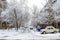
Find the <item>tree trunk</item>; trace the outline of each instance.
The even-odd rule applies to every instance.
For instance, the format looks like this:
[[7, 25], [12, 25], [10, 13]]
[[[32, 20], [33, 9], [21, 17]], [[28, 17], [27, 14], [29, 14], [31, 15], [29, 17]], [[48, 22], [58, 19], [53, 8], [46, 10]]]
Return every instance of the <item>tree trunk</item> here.
[[16, 10], [14, 8], [14, 14], [16, 22], [16, 27], [18, 31], [18, 22]]
[[2, 10], [0, 8], [0, 28], [2, 28], [2, 23], [1, 14]]

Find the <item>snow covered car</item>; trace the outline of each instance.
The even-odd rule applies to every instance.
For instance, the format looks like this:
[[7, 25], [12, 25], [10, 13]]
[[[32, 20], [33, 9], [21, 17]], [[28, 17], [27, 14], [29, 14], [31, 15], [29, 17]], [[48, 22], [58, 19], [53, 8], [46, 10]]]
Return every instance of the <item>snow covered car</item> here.
[[41, 30], [42, 35], [43, 34], [50, 33], [55, 33], [59, 32], [59, 29], [57, 29], [52, 26], [47, 26], [46, 28]]

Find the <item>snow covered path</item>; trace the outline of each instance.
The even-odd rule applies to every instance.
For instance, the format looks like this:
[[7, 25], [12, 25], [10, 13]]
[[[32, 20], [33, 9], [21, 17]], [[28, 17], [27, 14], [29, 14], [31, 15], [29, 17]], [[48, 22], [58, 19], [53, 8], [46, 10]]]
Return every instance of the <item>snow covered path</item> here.
[[30, 31], [32, 32], [26, 33], [21, 33], [20, 31], [12, 30], [0, 30], [0, 39], [27, 39], [25, 40], [30, 39], [37, 39], [35, 40], [39, 39], [43, 39], [41, 40], [45, 39], [47, 40], [50, 39], [60, 39], [60, 33], [52, 34], [41, 34], [38, 32]]

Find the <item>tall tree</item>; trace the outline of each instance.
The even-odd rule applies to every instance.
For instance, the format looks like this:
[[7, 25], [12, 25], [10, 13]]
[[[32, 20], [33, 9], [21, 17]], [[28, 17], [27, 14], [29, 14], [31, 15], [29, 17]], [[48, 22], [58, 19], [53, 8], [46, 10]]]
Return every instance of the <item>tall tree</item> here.
[[47, 4], [46, 4], [41, 12], [44, 12], [45, 15], [47, 12], [47, 16], [44, 17], [47, 18], [47, 22], [50, 26], [53, 22], [54, 20], [54, 13], [55, 13], [53, 9], [53, 4], [58, 0], [48, 0]]
[[16, 10], [14, 8], [14, 12], [16, 24], [17, 29], [18, 31], [18, 20]]
[[48, 24], [52, 24], [54, 21], [54, 11], [52, 7], [53, 7], [53, 4], [58, 0], [48, 0], [48, 5], [47, 6], [48, 8], [46, 10], [49, 14], [47, 18], [48, 18]]
[[7, 5], [6, 0], [0, 0], [0, 27], [2, 27], [2, 23], [1, 12], [6, 9], [6, 3]]

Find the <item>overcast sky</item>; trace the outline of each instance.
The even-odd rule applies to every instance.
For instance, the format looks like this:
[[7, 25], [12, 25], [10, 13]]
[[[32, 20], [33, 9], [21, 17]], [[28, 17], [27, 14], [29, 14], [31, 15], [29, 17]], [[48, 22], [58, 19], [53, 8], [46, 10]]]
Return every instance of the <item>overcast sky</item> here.
[[[34, 5], [38, 7], [38, 8], [42, 8], [47, 2], [47, 0], [25, 0], [27, 1], [26, 4], [30, 7], [32, 8]], [[12, 0], [7, 0], [8, 2], [12, 2]], [[20, 0], [16, 0], [19, 4]], [[15, 0], [14, 0], [14, 1], [15, 1]]]
[[58, 1], [54, 4], [53, 8], [55, 8], [53, 9], [57, 11], [60, 7], [60, 0], [56, 0]]

